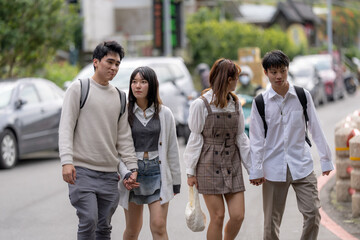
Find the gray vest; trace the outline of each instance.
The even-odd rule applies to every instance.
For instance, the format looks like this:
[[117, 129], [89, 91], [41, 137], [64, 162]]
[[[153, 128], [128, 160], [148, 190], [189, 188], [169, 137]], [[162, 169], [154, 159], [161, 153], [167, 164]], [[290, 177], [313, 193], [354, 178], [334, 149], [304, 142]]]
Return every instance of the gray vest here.
[[134, 143], [135, 151], [138, 152], [144, 152], [157, 151], [158, 149], [158, 144], [161, 127], [159, 118], [155, 118], [154, 115], [145, 127], [141, 122], [140, 122], [136, 116], [134, 118], [132, 129], [132, 135]]

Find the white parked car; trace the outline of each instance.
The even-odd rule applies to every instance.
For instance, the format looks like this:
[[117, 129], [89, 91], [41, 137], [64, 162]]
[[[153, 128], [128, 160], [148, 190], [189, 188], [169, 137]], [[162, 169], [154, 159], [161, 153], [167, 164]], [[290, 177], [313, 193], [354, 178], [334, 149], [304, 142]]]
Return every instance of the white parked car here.
[[[138, 67], [143, 66], [148, 66], [154, 69], [157, 75], [159, 82], [159, 93], [164, 105], [168, 106], [171, 110], [176, 121], [177, 129], [177, 133], [179, 137], [184, 137], [186, 142], [190, 133], [187, 123], [188, 117], [189, 103], [192, 97], [196, 97], [196, 93], [191, 76], [181, 57], [149, 57], [129, 58], [125, 57], [121, 63], [118, 73], [110, 83], [124, 91], [128, 94], [129, 85], [131, 73]], [[91, 77], [94, 73], [94, 69], [92, 64], [89, 64], [80, 71], [73, 81], [78, 79]]]

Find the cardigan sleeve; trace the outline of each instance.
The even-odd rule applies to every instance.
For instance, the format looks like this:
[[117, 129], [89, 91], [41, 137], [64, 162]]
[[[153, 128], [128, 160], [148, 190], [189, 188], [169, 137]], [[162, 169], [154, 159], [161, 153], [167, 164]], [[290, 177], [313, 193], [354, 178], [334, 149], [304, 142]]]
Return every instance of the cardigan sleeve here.
[[181, 178], [180, 166], [179, 159], [179, 150], [176, 132], [176, 127], [175, 120], [171, 111], [171, 110], [162, 106], [162, 111], [164, 111], [165, 115], [166, 122], [165, 124], [167, 129], [167, 133], [168, 145], [167, 151], [168, 163], [172, 177], [173, 181], [173, 185], [179, 185], [176, 189], [180, 190]]

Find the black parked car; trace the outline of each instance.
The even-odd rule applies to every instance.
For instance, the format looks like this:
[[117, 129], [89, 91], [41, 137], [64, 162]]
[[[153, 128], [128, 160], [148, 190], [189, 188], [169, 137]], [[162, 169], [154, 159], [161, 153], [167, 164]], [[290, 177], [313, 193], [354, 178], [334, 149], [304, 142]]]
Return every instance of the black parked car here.
[[58, 130], [64, 93], [64, 91], [49, 80], [37, 78], [24, 78], [18, 79], [0, 80], [0, 168], [11, 168], [15, 166], [20, 156], [24, 154], [47, 150], [56, 150], [58, 147]]

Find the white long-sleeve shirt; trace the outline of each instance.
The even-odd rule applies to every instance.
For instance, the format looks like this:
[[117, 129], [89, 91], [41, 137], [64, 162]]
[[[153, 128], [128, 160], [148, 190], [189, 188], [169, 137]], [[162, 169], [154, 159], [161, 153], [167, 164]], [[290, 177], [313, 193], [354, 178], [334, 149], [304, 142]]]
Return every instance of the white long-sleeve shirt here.
[[[186, 147], [183, 156], [186, 168], [186, 173], [192, 175], [196, 175], [196, 168], [201, 152], [203, 144], [203, 138], [202, 133], [208, 113], [207, 109], [204, 102], [199, 97], [191, 104], [190, 108], [190, 112], [189, 116], [188, 123], [191, 133]], [[240, 155], [244, 166], [248, 173], [251, 167], [250, 152], [249, 139], [246, 134], [245, 131], [244, 117], [241, 105], [239, 102], [239, 113], [238, 130], [236, 140], [237, 145], [239, 149]], [[212, 112], [235, 112], [235, 103], [231, 97], [230, 100], [225, 108], [218, 108], [211, 104], [210, 105]], [[210, 90], [203, 95], [208, 101], [210, 103], [212, 99], [213, 92], [214, 91]]]
[[[296, 94], [294, 86], [290, 85], [289, 89], [284, 98], [270, 88], [263, 93], [265, 108], [265, 116], [268, 127], [266, 139], [264, 135], [264, 126], [254, 101], [252, 105], [250, 129], [250, 139], [252, 166], [250, 173], [250, 179], [257, 179], [265, 176], [266, 180], [283, 182], [286, 181], [287, 167], [288, 165], [292, 176], [294, 180], [303, 178], [309, 175], [313, 170], [313, 162], [309, 146], [305, 141], [305, 119], [303, 113], [303, 108]], [[309, 119], [308, 126], [309, 131], [318, 149], [322, 171], [327, 171], [335, 169], [332, 162], [331, 152], [320, 125], [312, 98], [309, 92], [305, 90], [307, 101], [307, 111]]]

